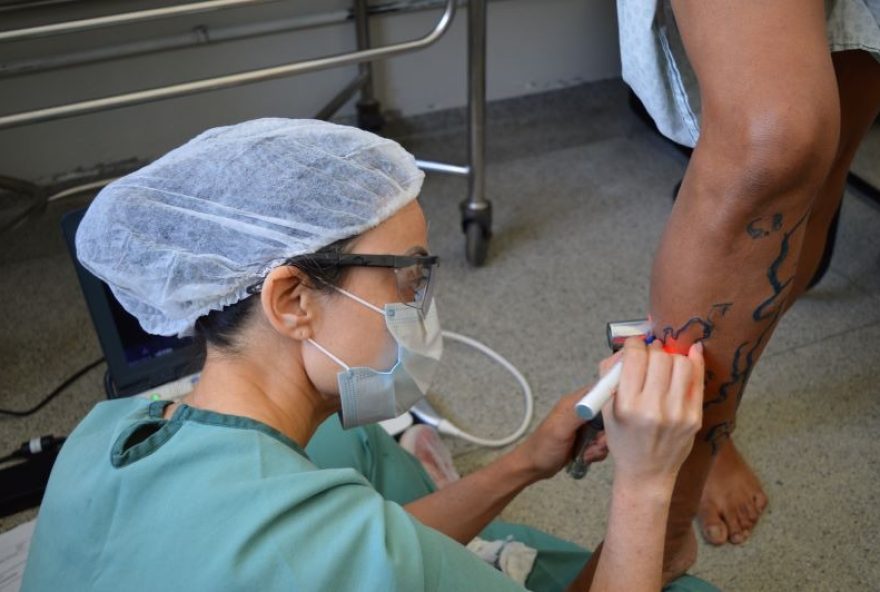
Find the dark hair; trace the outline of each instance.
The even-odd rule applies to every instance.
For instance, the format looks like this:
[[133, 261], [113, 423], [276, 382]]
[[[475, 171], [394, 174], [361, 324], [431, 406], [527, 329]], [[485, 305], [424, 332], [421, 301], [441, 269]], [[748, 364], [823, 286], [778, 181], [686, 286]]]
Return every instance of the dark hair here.
[[[238, 339], [239, 333], [251, 315], [259, 299], [259, 285], [257, 285], [254, 293], [243, 299], [220, 310], [215, 310], [196, 320], [194, 333], [204, 346], [211, 345], [232, 354], [238, 351]], [[314, 288], [329, 292], [342, 282], [346, 268], [316, 262], [311, 255], [301, 255], [288, 260], [284, 264], [296, 267], [305, 273]], [[347, 253], [350, 246], [356, 237], [350, 237], [335, 242], [319, 250], [314, 254], [336, 254]]]

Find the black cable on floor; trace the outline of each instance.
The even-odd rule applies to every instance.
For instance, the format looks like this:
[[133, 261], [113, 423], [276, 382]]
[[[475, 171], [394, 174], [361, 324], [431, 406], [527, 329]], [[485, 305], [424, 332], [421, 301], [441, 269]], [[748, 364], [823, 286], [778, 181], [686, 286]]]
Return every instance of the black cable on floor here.
[[67, 379], [57, 387], [54, 390], [35, 406], [29, 409], [21, 411], [15, 410], [0, 409], [0, 415], [16, 417], [24, 417], [32, 414], [39, 410], [51, 401], [72, 384], [88, 372], [104, 362], [105, 358], [102, 357], [81, 369]]

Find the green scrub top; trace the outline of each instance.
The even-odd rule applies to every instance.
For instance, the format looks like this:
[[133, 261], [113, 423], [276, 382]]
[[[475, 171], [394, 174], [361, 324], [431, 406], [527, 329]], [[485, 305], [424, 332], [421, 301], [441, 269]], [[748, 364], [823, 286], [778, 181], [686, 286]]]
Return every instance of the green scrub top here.
[[166, 403], [130, 398], [99, 403], [67, 439], [53, 469], [39, 514], [23, 581], [22, 592], [76, 590], [125, 592], [214, 590], [307, 591], [506, 591], [523, 589], [451, 539], [413, 519], [399, 504], [385, 500], [354, 468], [318, 468], [294, 442], [269, 426], [249, 419], [180, 406], [168, 421], [161, 419]]
[[[419, 461], [405, 450], [378, 425], [368, 425], [344, 431], [337, 416], [332, 416], [321, 425], [307, 446], [306, 451], [316, 465], [326, 468], [352, 468], [367, 478], [370, 483], [385, 499], [404, 505], [436, 491], [436, 486]], [[537, 557], [526, 582], [526, 589], [536, 592], [563, 592], [590, 558], [591, 552], [580, 546], [527, 525], [510, 523], [495, 519], [478, 535], [485, 540], [502, 540], [510, 538], [537, 550]], [[720, 592], [716, 587], [702, 579], [685, 574], [664, 587], [663, 592]]]

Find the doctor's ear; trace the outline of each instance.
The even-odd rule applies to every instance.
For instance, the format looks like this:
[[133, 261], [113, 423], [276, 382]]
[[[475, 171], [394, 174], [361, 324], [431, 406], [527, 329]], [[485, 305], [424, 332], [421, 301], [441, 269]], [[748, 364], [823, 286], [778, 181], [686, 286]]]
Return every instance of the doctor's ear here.
[[312, 324], [316, 310], [316, 300], [317, 292], [306, 274], [301, 270], [292, 266], [281, 266], [272, 270], [264, 280], [260, 294], [261, 304], [265, 317], [276, 331], [290, 338], [303, 341], [312, 337]]

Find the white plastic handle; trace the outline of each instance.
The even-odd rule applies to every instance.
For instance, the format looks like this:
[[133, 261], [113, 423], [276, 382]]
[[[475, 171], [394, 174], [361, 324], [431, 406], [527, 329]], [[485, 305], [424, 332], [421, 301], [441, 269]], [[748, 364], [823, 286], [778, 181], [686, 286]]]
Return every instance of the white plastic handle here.
[[595, 385], [576, 405], [576, 411], [580, 417], [589, 421], [596, 417], [615, 391], [619, 385], [621, 377], [623, 365], [622, 361], [618, 361], [605, 376], [602, 377]]

